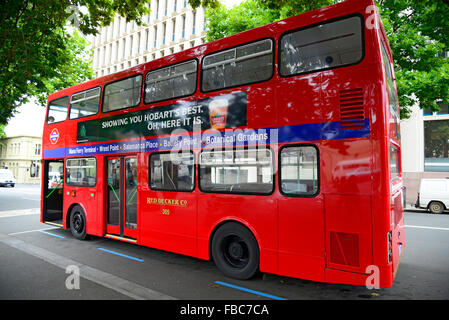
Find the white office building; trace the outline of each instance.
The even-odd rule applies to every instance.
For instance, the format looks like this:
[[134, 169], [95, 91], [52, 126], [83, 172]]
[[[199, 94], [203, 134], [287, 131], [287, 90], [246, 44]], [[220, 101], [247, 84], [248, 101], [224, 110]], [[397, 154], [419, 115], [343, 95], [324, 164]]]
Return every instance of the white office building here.
[[200, 6], [194, 11], [189, 5], [187, 0], [152, 0], [151, 5], [151, 13], [143, 17], [143, 22], [147, 25], [139, 26], [133, 21], [128, 23], [123, 17], [117, 16], [109, 26], [102, 28], [92, 41], [93, 51], [93, 68], [95, 77], [107, 75], [177, 52], [205, 43], [206, 34], [204, 9]]

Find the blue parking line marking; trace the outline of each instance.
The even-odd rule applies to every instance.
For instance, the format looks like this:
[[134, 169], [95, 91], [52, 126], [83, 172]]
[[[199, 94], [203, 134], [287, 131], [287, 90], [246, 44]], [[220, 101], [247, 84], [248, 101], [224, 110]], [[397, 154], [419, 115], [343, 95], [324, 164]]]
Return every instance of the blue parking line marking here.
[[63, 239], [66, 237], [58, 235], [52, 233], [41, 230], [39, 230], [39, 232], [49, 235]]
[[139, 258], [137, 258], [127, 255], [110, 250], [102, 248], [98, 248], [98, 250], [99, 250], [113, 254], [124, 257], [130, 259], [140, 262], [144, 262], [144, 260]]
[[218, 284], [233, 288], [239, 290], [262, 296], [277, 300], [288, 300], [288, 299], [281, 297], [276, 296], [258, 291], [253, 290], [238, 286], [220, 281], [215, 281], [216, 284]]

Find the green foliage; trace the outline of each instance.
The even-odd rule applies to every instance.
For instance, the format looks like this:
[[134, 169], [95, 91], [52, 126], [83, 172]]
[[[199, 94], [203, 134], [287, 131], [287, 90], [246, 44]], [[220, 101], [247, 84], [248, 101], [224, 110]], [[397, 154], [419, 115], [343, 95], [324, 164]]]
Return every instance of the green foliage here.
[[45, 106], [47, 101], [48, 93], [52, 93], [85, 81], [94, 78], [92, 67], [92, 55], [91, 51], [87, 49], [88, 44], [84, 38], [75, 31], [69, 38], [66, 43], [67, 45], [64, 56], [65, 62], [57, 69], [57, 73], [52, 77], [41, 79], [43, 87], [34, 91], [31, 87], [30, 95], [37, 97], [37, 100], [40, 105]]
[[207, 26], [207, 33], [206, 35], [207, 41], [211, 41], [264, 25], [280, 19], [280, 13], [276, 10], [268, 9], [261, 4], [260, 1], [254, 0], [247, 0], [238, 5], [228, 10], [224, 5], [220, 4], [215, 8], [206, 8]]
[[283, 19], [316, 9], [334, 4], [340, 1], [336, 0], [312, 0], [314, 1], [306, 0], [258, 0], [265, 8], [276, 11], [280, 13], [280, 19]]
[[401, 118], [407, 118], [410, 114], [410, 106], [418, 102], [421, 108], [428, 108], [438, 111], [437, 100], [449, 103], [449, 59], [437, 56], [440, 53], [449, 51], [449, 5], [441, 0], [384, 0], [379, 2], [380, 11], [393, 53], [401, 114]]
[[[6, 124], [0, 124], [0, 139], [5, 138], [6, 138], [6, 135], [4, 131], [6, 126]], [[1, 141], [0, 144], [1, 145], [2, 145]]]
[[[379, 9], [393, 54], [401, 114], [401, 118], [406, 118], [410, 116], [410, 107], [416, 103], [422, 108], [430, 108], [436, 111], [438, 107], [435, 101], [440, 101], [449, 104], [449, 59], [438, 56], [441, 52], [449, 52], [449, 0], [378, 0]], [[206, 16], [208, 20], [207, 40], [214, 40], [282, 19], [339, 2], [338, 0], [248, 0], [229, 10], [222, 6], [216, 11], [206, 9]]]

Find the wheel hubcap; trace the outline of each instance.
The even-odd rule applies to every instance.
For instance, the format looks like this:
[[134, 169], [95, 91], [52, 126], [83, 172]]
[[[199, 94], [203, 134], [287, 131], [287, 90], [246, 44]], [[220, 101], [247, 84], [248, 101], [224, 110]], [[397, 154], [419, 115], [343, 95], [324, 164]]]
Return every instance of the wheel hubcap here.
[[248, 264], [249, 260], [249, 252], [248, 247], [244, 240], [237, 236], [229, 236], [223, 241], [222, 250], [225, 259], [227, 263], [231, 266], [235, 268], [244, 268]]
[[72, 222], [75, 230], [79, 233], [81, 233], [83, 230], [84, 224], [82, 216], [79, 212], [78, 212], [74, 214], [73, 220]]

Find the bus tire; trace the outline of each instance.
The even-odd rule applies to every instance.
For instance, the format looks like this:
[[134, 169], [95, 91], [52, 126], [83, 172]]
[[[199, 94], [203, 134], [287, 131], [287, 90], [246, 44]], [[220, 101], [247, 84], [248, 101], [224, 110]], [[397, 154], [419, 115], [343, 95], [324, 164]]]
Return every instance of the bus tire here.
[[431, 202], [430, 202], [428, 207], [431, 213], [438, 214], [444, 213], [443, 212], [445, 208], [444, 204], [438, 201], [433, 201]]
[[213, 259], [218, 269], [225, 275], [232, 278], [243, 280], [249, 279], [255, 275], [259, 268], [259, 250], [257, 241], [251, 231], [241, 224], [234, 222], [228, 222], [221, 226], [215, 233], [212, 240], [212, 246], [211, 251]]
[[72, 209], [70, 213], [70, 230], [73, 236], [78, 239], [82, 240], [86, 239], [86, 220], [84, 212], [81, 206], [79, 205], [75, 205]]

